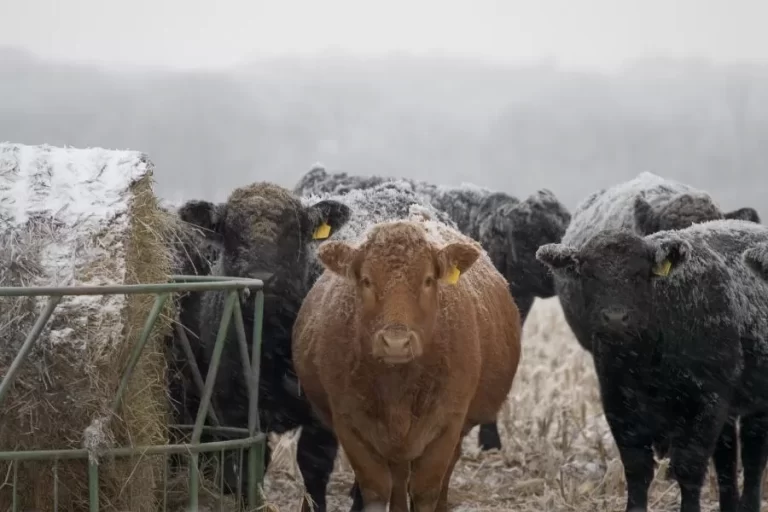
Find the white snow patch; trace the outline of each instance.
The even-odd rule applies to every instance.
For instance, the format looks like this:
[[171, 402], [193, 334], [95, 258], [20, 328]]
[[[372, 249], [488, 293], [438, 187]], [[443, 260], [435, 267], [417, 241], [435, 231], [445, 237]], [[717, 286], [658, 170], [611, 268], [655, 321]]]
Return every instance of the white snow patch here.
[[[94, 286], [123, 283], [126, 272], [123, 239], [129, 227], [128, 209], [130, 197], [129, 186], [150, 172], [144, 154], [133, 151], [120, 151], [97, 148], [80, 149], [0, 143], [0, 223], [4, 232], [28, 230], [28, 221], [42, 218], [52, 229], [44, 231], [45, 240], [41, 241], [40, 259], [43, 271], [30, 285], [35, 286]], [[110, 332], [101, 338], [106, 345], [115, 342], [122, 334], [121, 316], [125, 301], [124, 295], [83, 295], [63, 297], [53, 318], [64, 316], [70, 326], [48, 333], [47, 338], [51, 344], [67, 343], [82, 347], [83, 341], [73, 335], [73, 327], [83, 327], [94, 322], [108, 323]], [[98, 261], [110, 261], [110, 270], [106, 276], [90, 271], [87, 279], [79, 278], [80, 270]], [[93, 236], [102, 233], [99, 245], [94, 244]], [[41, 305], [48, 299], [42, 296], [39, 300]]]

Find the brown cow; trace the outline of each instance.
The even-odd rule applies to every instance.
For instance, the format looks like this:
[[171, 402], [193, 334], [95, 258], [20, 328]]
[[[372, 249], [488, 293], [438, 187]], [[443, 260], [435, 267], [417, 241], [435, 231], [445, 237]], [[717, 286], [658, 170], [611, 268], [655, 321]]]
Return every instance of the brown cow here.
[[408, 489], [416, 512], [447, 511], [447, 490], [452, 470], [460, 454], [461, 439], [475, 424], [493, 422], [510, 389], [520, 358], [520, 316], [505, 280], [476, 241], [434, 220], [383, 222], [372, 227], [367, 237], [356, 246], [340, 241], [324, 242], [317, 253], [326, 269], [302, 303], [293, 331], [293, 357], [302, 388], [319, 417], [334, 430], [351, 463], [362, 492], [365, 510], [384, 510], [388, 501], [392, 511], [407, 511]]

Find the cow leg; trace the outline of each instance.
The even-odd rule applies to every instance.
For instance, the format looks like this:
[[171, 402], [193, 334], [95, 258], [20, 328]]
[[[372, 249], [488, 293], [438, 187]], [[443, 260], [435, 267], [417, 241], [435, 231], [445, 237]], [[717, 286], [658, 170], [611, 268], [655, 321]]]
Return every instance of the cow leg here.
[[447, 501], [451, 475], [455, 466], [461, 455], [462, 444], [462, 440], [460, 439], [456, 446], [452, 461], [443, 480], [441, 492], [436, 508], [435, 507], [436, 512], [446, 512], [448, 509], [448, 505]]
[[672, 475], [678, 483], [681, 491], [681, 512], [701, 512], [701, 490], [708, 467], [709, 459], [713, 456], [716, 445], [728, 417], [728, 405], [726, 401], [714, 393], [706, 393], [698, 397], [698, 413], [692, 418], [687, 420], [682, 429], [676, 430], [670, 440], [670, 467]]
[[485, 424], [481, 424], [479, 429], [478, 438], [478, 444], [482, 451], [486, 451], [494, 449], [501, 449], [501, 442], [497, 424], [495, 423], [489, 423]]
[[410, 470], [410, 463], [405, 462], [403, 463], [392, 463], [390, 466], [393, 482], [392, 490], [390, 498], [390, 512], [408, 512], [408, 482]]
[[654, 462], [650, 439], [640, 439], [630, 426], [626, 425], [619, 421], [614, 421], [610, 426], [616, 442], [624, 468], [625, 476], [627, 483], [627, 499], [626, 512], [647, 512], [648, 490], [654, 474]]
[[744, 485], [739, 512], [759, 512], [761, 503], [763, 475], [768, 461], [768, 413], [763, 412], [741, 418], [741, 446], [742, 462], [744, 473]]
[[333, 424], [339, 441], [353, 469], [363, 502], [362, 512], [386, 511], [388, 502], [392, 493], [392, 475], [388, 462], [372, 450], [358, 437], [356, 433], [342, 422], [334, 418]]
[[[326, 498], [327, 486], [331, 475], [338, 450], [338, 441], [332, 432], [318, 423], [313, 423], [302, 426], [297, 448], [297, 462], [304, 481], [305, 488], [309, 497], [314, 503], [314, 512], [326, 512]], [[305, 495], [302, 505], [302, 512], [309, 512], [313, 510]]]
[[361, 512], [363, 509], [363, 500], [359, 485], [356, 478], [350, 491], [350, 496], [353, 500], [350, 512]]
[[615, 357], [597, 338], [593, 343], [593, 359], [598, 378], [601, 400], [606, 419], [617, 446], [624, 469], [626, 484], [626, 512], [648, 512], [648, 492], [654, 473], [653, 443], [657, 436], [653, 427], [646, 422], [642, 412], [641, 404], [633, 387], [633, 382], [627, 379], [629, 372], [626, 365], [631, 363], [621, 364], [622, 360]]
[[444, 479], [449, 480], [451, 476], [450, 472], [455, 463], [457, 446], [461, 441], [462, 426], [459, 422], [458, 425], [451, 425], [437, 438], [427, 446], [421, 456], [414, 460], [412, 467], [411, 482], [410, 489], [414, 507], [414, 512], [435, 512], [443, 489]]
[[719, 436], [713, 456], [718, 483], [719, 492], [720, 512], [736, 512], [739, 504], [738, 473], [737, 459], [738, 455], [738, 450], [736, 426], [735, 422], [737, 418], [729, 418]]

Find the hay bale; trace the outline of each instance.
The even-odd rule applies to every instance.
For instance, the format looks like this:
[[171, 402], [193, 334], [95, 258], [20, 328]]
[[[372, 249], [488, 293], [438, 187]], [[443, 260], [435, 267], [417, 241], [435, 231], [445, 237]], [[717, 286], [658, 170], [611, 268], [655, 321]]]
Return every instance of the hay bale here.
[[[2, 143], [0, 147], [0, 286], [55, 286], [129, 284], [167, 281], [172, 255], [167, 242], [171, 226], [152, 191], [153, 164], [139, 152], [30, 146]], [[137, 365], [121, 406], [113, 416], [109, 411], [123, 371], [155, 298], [150, 295], [65, 296], [16, 378], [15, 383], [0, 407], [0, 446], [1, 450], [88, 448], [96, 452], [107, 446], [163, 444], [167, 438], [167, 372], [162, 340], [169, 328], [170, 303], [163, 313]], [[155, 511], [162, 487], [162, 457], [110, 458], [100, 457], [100, 510]], [[59, 510], [87, 510], [87, 461], [59, 461], [21, 462], [18, 471], [20, 510], [53, 511], [54, 472], [58, 476]], [[4, 375], [47, 298], [0, 298], [0, 328], [4, 336], [0, 348], [0, 375]], [[0, 509], [9, 510], [12, 494], [5, 476], [11, 474], [8, 463], [0, 463]]]

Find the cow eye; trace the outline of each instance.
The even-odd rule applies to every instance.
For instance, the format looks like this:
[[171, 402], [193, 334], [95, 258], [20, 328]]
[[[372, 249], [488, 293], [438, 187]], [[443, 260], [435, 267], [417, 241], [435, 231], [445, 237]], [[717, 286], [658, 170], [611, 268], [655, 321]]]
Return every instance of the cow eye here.
[[424, 285], [426, 287], [432, 287], [434, 284], [434, 278], [431, 276], [429, 276], [425, 278]]
[[364, 288], [368, 288], [371, 286], [371, 282], [369, 278], [365, 277], [364, 276], [361, 280], [361, 284]]

